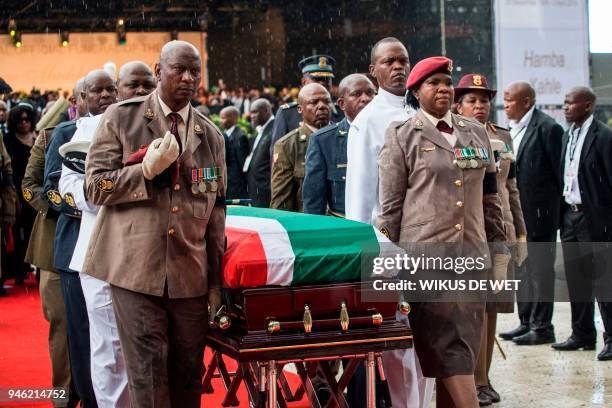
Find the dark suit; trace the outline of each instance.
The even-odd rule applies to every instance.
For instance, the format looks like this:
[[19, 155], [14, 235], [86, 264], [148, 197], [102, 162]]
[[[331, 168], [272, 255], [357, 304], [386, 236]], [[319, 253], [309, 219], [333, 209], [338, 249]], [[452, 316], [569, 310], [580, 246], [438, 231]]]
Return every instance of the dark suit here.
[[89, 326], [86, 305], [78, 273], [69, 269], [69, 265], [72, 257], [78, 236], [80, 225], [80, 212], [67, 204], [63, 198], [59, 195], [58, 186], [62, 168], [62, 158], [59, 153], [59, 147], [71, 140], [77, 128], [75, 120], [59, 124], [54, 130], [45, 155], [44, 181], [42, 194], [42, 198], [49, 204], [49, 208], [59, 213], [55, 235], [54, 266], [60, 273], [61, 285], [67, 316], [69, 356], [73, 382], [82, 405], [86, 407], [97, 407], [91, 379], [90, 359]]
[[227, 184], [226, 199], [248, 198], [246, 175], [243, 172], [243, 166], [246, 158], [250, 151], [249, 141], [243, 131], [237, 125], [233, 130], [231, 134], [224, 133], [226, 152], [227, 180]]
[[[612, 240], [612, 130], [600, 121], [593, 120], [584, 139], [578, 163], [578, 183], [582, 205], [573, 208], [568, 205], [564, 197], [561, 201], [561, 238], [564, 243], [563, 250], [565, 269], [571, 302], [572, 320], [572, 335], [576, 340], [588, 344], [594, 344], [596, 339], [593, 296], [597, 297], [605, 329], [604, 338], [605, 343], [612, 342], [612, 310], [610, 280], [612, 273], [611, 257], [612, 249], [609, 244]], [[565, 158], [570, 138], [569, 131], [563, 135], [563, 147], [561, 169], [561, 180], [562, 184], [566, 163]]]
[[304, 213], [325, 215], [329, 209], [331, 215], [345, 216], [345, 191], [347, 156], [347, 142], [349, 126], [347, 119], [343, 119], [340, 123], [330, 125], [319, 130], [311, 135], [306, 155], [305, 175], [303, 187]]
[[253, 199], [253, 206], [269, 208], [271, 197], [271, 158], [269, 153], [271, 144], [272, 132], [275, 122], [275, 118], [267, 124], [262, 131], [261, 137], [259, 141], [252, 151], [252, 156], [247, 173], [247, 182], [249, 198]]
[[554, 119], [535, 108], [517, 152], [517, 181], [524, 218], [526, 224], [528, 241], [538, 243], [529, 246], [529, 257], [523, 266], [517, 269], [517, 277], [522, 280], [518, 293], [518, 311], [522, 324], [529, 325], [535, 330], [552, 330], [551, 320], [553, 311], [554, 283], [554, 262], [556, 235], [559, 224], [559, 199], [561, 192], [559, 177], [563, 129]]

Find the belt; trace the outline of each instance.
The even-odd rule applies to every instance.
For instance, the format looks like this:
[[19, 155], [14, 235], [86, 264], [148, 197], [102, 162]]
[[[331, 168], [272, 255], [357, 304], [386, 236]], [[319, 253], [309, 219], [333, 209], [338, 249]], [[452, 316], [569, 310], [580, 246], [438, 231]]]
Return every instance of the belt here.
[[569, 207], [572, 212], [581, 212], [584, 210], [584, 206], [581, 204], [569, 204]]

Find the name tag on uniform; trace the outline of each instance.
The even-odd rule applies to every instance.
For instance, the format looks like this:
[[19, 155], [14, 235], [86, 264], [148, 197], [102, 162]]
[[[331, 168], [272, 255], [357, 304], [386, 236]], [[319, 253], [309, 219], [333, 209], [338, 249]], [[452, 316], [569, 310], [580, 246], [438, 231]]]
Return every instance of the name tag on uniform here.
[[337, 164], [337, 168], [347, 168], [347, 164], [346, 163], [344, 164]]
[[420, 148], [420, 151], [423, 152], [431, 152], [436, 150], [436, 147], [434, 146], [430, 146], [432, 147], [424, 147]]

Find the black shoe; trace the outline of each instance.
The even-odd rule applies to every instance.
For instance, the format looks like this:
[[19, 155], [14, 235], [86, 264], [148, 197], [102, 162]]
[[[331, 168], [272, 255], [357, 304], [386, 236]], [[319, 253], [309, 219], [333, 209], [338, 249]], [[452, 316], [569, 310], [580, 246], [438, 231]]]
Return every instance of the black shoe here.
[[600, 353], [598, 354], [597, 358], [599, 361], [603, 361], [612, 360], [612, 343], [605, 343], [604, 347]]
[[499, 393], [492, 387], [490, 382], [484, 391], [484, 392], [489, 395], [490, 398], [493, 403], [497, 403], [500, 402], [501, 399]]
[[543, 344], [554, 343], [555, 339], [554, 332], [548, 331], [539, 332], [537, 331], [531, 330], [525, 334], [521, 336], [516, 337], [512, 339], [517, 345], [538, 345]]
[[588, 343], [577, 340], [574, 337], [570, 336], [566, 341], [552, 344], [551, 347], [556, 350], [561, 351], [572, 351], [581, 349], [586, 350], [595, 350], [595, 343]]
[[490, 396], [486, 391], [489, 387], [485, 385], [486, 386], [477, 386], [477, 397], [478, 395], [479, 406], [488, 406], [492, 405], [493, 402]]
[[504, 340], [511, 340], [515, 337], [521, 336], [529, 331], [529, 327], [526, 325], [521, 324], [516, 328], [510, 331], [498, 334], [500, 335], [498, 336]]

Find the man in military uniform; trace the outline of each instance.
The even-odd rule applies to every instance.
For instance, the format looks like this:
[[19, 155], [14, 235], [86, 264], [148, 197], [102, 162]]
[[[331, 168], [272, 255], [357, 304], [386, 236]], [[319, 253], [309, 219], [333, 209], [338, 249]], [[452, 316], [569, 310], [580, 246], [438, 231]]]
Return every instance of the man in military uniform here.
[[[39, 289], [44, 316], [49, 323], [49, 349], [52, 371], [52, 383], [53, 387], [64, 389], [68, 395], [68, 399], [53, 401], [55, 407], [75, 407], [79, 399], [72, 383], [68, 347], [66, 309], [62, 292], [59, 272], [53, 267], [54, 241], [58, 212], [51, 208], [42, 195], [44, 179], [45, 153], [56, 125], [41, 130], [31, 150], [21, 187], [22, 194], [25, 200], [38, 212], [34, 223], [25, 257], [25, 262], [35, 265], [40, 269], [40, 280]], [[83, 90], [84, 78], [77, 80], [73, 93], [77, 96]], [[77, 111], [86, 111], [86, 104], [82, 97], [77, 97]]]
[[[226, 178], [224, 140], [217, 128], [189, 104], [201, 82], [201, 57], [196, 47], [184, 41], [171, 41], [163, 47], [155, 71], [157, 90], [150, 95], [121, 102], [109, 108], [97, 129], [87, 156], [85, 189], [87, 201], [103, 207], [98, 214], [83, 266], [83, 272], [109, 283], [119, 334], [127, 368], [130, 402], [133, 407], [200, 407], [201, 383], [209, 313], [213, 317], [220, 302], [221, 264], [224, 248]], [[140, 160], [131, 159], [143, 150]]]
[[[0, 130], [0, 221], [3, 230], [8, 230], [7, 225], [12, 226], [15, 221], [17, 209], [17, 196], [13, 182], [13, 173], [10, 156], [4, 144], [4, 135]], [[0, 270], [0, 296], [5, 295], [6, 291], [3, 287], [4, 278], [6, 270]]]
[[[298, 64], [302, 72], [301, 84], [304, 86], [310, 83], [318, 83], [324, 87], [331, 95], [332, 81], [334, 74], [333, 67], [336, 61], [331, 56], [323, 55], [315, 55], [301, 60]], [[298, 110], [298, 103], [293, 102], [282, 105], [277, 111], [272, 136], [270, 151], [271, 156], [274, 149], [274, 145], [278, 140], [291, 131], [299, 127], [302, 120], [302, 115]], [[344, 116], [341, 110], [337, 108], [334, 104], [330, 104], [331, 116], [331, 121], [337, 123], [341, 121]]]
[[301, 212], [303, 211], [302, 191], [305, 169], [305, 159], [310, 135], [315, 131], [328, 125], [330, 120], [330, 109], [331, 97], [329, 93], [322, 85], [313, 83], [303, 87], [298, 96], [298, 109], [303, 118], [302, 126], [283, 137], [275, 144], [272, 167], [271, 199], [270, 208]]
[[135, 60], [137, 61], [131, 61], [125, 64], [120, 68], [117, 82], [118, 96], [118, 100], [124, 100], [139, 96], [144, 96], [150, 94], [156, 87], [156, 82], [150, 67], [143, 62]]
[[[45, 158], [45, 173], [43, 195], [50, 207], [59, 213], [55, 236], [54, 266], [60, 273], [62, 290], [68, 318], [68, 332], [72, 377], [83, 407], [96, 407], [97, 403], [91, 381], [89, 325], [85, 301], [79, 277], [75, 271], [70, 270], [69, 266], [79, 233], [81, 213], [75, 206], [73, 201], [63, 199], [58, 190], [58, 184], [61, 174], [62, 158], [59, 153], [59, 147], [70, 141], [77, 129], [76, 120], [60, 124], [54, 131]], [[86, 102], [89, 115], [100, 115], [112, 104], [116, 102], [117, 90], [114, 80], [103, 70], [94, 70], [85, 77], [84, 90], [81, 94]]]
[[371, 81], [363, 74], [351, 74], [343, 79], [340, 83], [340, 96], [338, 100], [338, 104], [346, 116], [340, 123], [332, 124], [316, 132], [311, 136], [306, 155], [306, 161], [305, 176], [303, 188], [304, 212], [314, 214], [329, 214], [340, 217], [344, 217], [344, 203], [347, 157], [347, 140], [350, 124], [361, 110], [372, 100], [377, 91]]

